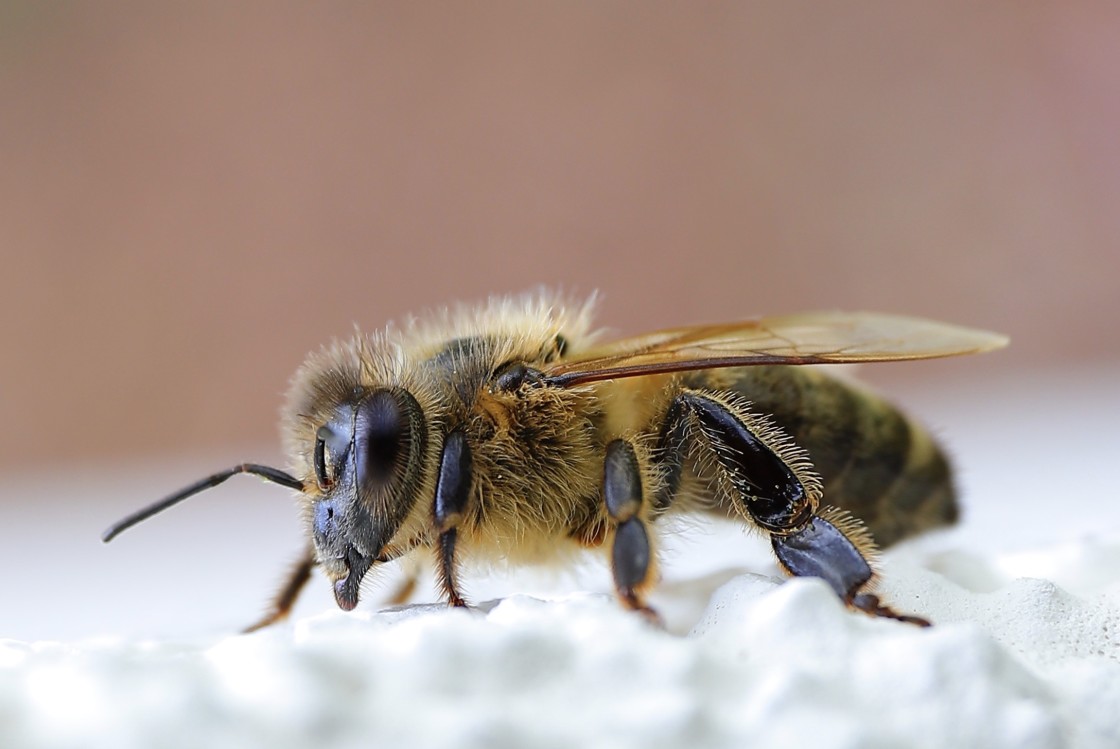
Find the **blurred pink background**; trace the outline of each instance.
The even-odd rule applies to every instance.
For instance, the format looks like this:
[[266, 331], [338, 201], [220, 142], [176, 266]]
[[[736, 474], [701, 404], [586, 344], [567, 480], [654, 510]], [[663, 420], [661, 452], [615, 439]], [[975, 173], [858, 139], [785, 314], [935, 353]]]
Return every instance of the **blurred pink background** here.
[[941, 3], [902, 7], [892, 3], [564, 3], [384, 3], [284, 4], [3, 3], [0, 7], [0, 312], [0, 462], [10, 473], [49, 472], [58, 466], [207, 452], [244, 460], [243, 445], [275, 445], [275, 419], [288, 379], [308, 351], [332, 338], [434, 306], [542, 284], [604, 294], [600, 321], [620, 332], [813, 308], [879, 309], [931, 316], [1010, 333], [1012, 349], [976, 360], [871, 367], [870, 378], [935, 384], [946, 370], [1012, 378], [1036, 368], [1115, 362], [1119, 357], [1117, 278], [1120, 266], [1120, 6], [1106, 3]]

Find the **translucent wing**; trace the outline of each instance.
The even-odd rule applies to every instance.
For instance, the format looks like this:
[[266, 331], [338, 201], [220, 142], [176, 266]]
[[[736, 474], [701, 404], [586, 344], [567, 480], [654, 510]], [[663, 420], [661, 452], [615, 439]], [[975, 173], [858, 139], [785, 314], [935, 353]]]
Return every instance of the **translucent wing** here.
[[877, 313], [814, 312], [761, 318], [734, 323], [685, 327], [664, 330], [617, 341], [592, 350], [573, 359], [561, 361], [545, 372], [548, 382], [561, 387], [601, 380], [711, 368], [775, 364], [820, 364], [925, 359], [984, 352], [1006, 346], [1008, 338], [995, 333], [912, 317]]

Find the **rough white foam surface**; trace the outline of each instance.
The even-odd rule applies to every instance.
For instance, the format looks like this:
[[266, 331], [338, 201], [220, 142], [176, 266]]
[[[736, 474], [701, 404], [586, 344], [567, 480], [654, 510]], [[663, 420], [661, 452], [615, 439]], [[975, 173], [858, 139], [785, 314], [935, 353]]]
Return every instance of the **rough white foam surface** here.
[[471, 612], [426, 605], [376, 613], [379, 592], [372, 583], [358, 612], [333, 612], [327, 584], [317, 575], [293, 622], [248, 636], [226, 635], [256, 615], [285, 555], [301, 545], [290, 508], [271, 488], [251, 482], [211, 494], [103, 547], [96, 536], [107, 522], [194, 475], [179, 468], [149, 476], [133, 471], [6, 486], [0, 568], [7, 571], [0, 608], [0, 638], [0, 665], [0, 748], [331, 747], [642, 747], [950, 747], [1115, 749], [1120, 746], [1120, 506], [1113, 492], [1120, 371], [1098, 380], [1059, 378], [999, 384], [974, 403], [959, 399], [966, 385], [947, 387], [944, 398], [915, 403], [936, 424], [949, 424], [966, 499], [962, 526], [887, 553], [879, 591], [896, 609], [932, 618], [929, 630], [848, 612], [818, 580], [778, 580], [764, 544], [737, 531], [685, 540], [663, 552], [664, 581], [655, 600], [672, 632], [659, 631], [619, 607], [609, 595], [609, 572], [592, 565], [585, 581], [562, 580], [551, 589], [474, 573], [463, 577], [473, 600], [498, 600]]
[[700, 620], [684, 637], [657, 630], [602, 595], [579, 594], [548, 601], [517, 595], [469, 612], [424, 605], [377, 613], [326, 613], [248, 636], [178, 642], [86, 641], [75, 644], [0, 642], [0, 717], [5, 747], [300, 747], [309, 746], [598, 747], [763, 746], [786, 747], [1120, 747], [1120, 590], [1116, 586], [1080, 597], [1039, 579], [1018, 579], [988, 593], [971, 592], [939, 574], [912, 565], [891, 566], [885, 592], [898, 607], [929, 614], [938, 624], [930, 630], [847, 612], [822, 582], [741, 575], [717, 590]]

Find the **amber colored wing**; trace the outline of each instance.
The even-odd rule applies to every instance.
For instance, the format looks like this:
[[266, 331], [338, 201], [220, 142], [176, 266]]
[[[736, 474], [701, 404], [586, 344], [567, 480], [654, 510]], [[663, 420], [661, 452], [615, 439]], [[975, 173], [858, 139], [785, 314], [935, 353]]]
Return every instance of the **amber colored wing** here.
[[564, 387], [602, 380], [711, 368], [777, 364], [818, 364], [913, 360], [979, 353], [1003, 347], [1009, 342], [1004, 335], [919, 318], [878, 313], [812, 312], [781, 316], [767, 317], [734, 323], [694, 326], [663, 330], [616, 341], [555, 365], [544, 372], [548, 383]]

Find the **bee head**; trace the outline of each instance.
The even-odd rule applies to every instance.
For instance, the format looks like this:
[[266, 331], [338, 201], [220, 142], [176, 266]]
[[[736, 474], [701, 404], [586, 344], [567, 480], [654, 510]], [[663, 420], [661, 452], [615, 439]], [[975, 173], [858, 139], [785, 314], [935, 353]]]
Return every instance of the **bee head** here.
[[316, 430], [312, 458], [316, 492], [308, 492], [310, 534], [320, 566], [332, 582], [336, 603], [347, 611], [357, 606], [362, 578], [374, 563], [388, 560], [387, 547], [413, 508], [421, 475], [427, 434], [423, 413], [415, 398], [403, 388], [385, 388], [359, 392], [327, 413], [328, 419]]
[[246, 462], [202, 479], [177, 492], [131, 514], [107, 528], [101, 537], [106, 543], [128, 529], [190, 497], [214, 487], [239, 474], [251, 474], [300, 492], [309, 511], [309, 530], [317, 561], [331, 580], [337, 604], [347, 611], [357, 606], [362, 579], [374, 563], [388, 561], [411, 547], [407, 544], [391, 550], [387, 548], [415, 505], [423, 473], [427, 430], [421, 406], [406, 389], [396, 388], [352, 389], [351, 396], [324, 410], [327, 418], [313, 433], [314, 439], [309, 454], [313, 477], [304, 480], [277, 468]]

